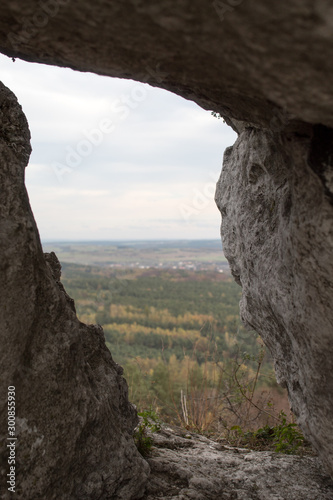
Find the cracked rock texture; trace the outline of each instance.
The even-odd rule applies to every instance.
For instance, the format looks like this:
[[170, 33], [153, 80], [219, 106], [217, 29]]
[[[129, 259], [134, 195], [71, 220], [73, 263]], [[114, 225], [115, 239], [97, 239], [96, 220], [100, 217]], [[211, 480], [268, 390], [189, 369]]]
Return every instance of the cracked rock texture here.
[[[239, 134], [237, 142], [225, 155], [223, 172], [218, 184], [216, 200], [222, 214], [222, 240], [235, 278], [243, 288], [241, 311], [244, 322], [259, 332], [274, 356], [278, 378], [288, 388], [291, 404], [304, 433], [313, 444], [328, 471], [333, 475], [333, 341], [332, 297], [333, 293], [333, 231], [332, 226], [333, 200], [333, 127], [333, 4], [327, 0], [175, 0], [83, 0], [79, 2], [64, 0], [14, 0], [0, 3], [0, 52], [12, 57], [146, 82], [172, 91], [220, 113]], [[54, 394], [55, 407], [45, 404], [61, 437], [66, 430], [60, 416], [64, 411], [65, 400], [57, 392], [57, 382], [47, 382], [46, 394], [38, 385], [42, 375], [34, 373], [37, 365], [45, 368], [46, 382], [59, 370], [68, 373], [68, 412], [72, 403], [83, 405], [79, 426], [94, 421], [88, 401], [95, 401], [99, 411], [114, 411], [120, 400], [106, 394], [94, 396], [95, 378], [87, 368], [88, 339], [96, 356], [106, 368], [95, 368], [97, 381], [109, 377], [112, 386], [125, 388], [96, 328], [79, 325], [70, 302], [43, 258], [23, 183], [23, 168], [29, 156], [28, 130], [25, 125], [17, 135], [2, 104], [1, 169], [2, 180], [1, 227], [2, 304], [3, 374], [15, 369], [31, 407], [27, 415], [31, 415], [39, 400], [47, 402], [50, 394]], [[67, 485], [75, 473], [87, 470], [95, 452], [87, 436], [95, 436], [95, 443], [106, 442], [97, 424], [78, 442], [87, 447], [74, 466], [67, 451], [56, 469], [50, 457], [50, 481], [57, 477]], [[46, 443], [47, 429], [24, 421], [22, 425], [31, 438], [39, 433], [29, 449], [35, 450], [34, 443]], [[117, 437], [128, 436], [135, 419], [125, 397], [122, 404], [127, 431]], [[145, 467], [135, 455], [125, 455], [137, 472]], [[122, 490], [130, 478], [106, 486]], [[30, 383], [20, 373], [20, 366], [31, 370]], [[100, 483], [100, 479], [90, 479], [89, 488]], [[58, 451], [56, 441], [47, 445]], [[12, 382], [1, 377], [4, 387]], [[136, 479], [133, 475], [139, 492], [142, 483]]]
[[221, 445], [202, 436], [183, 432], [178, 429], [166, 427], [158, 434], [153, 434], [154, 444], [149, 462], [151, 469], [144, 500], [154, 500], [158, 498], [165, 500], [309, 500], [331, 500], [333, 496], [333, 481], [322, 470], [321, 464], [316, 457], [302, 457], [278, 454], [273, 452], [255, 452], [250, 450]]
[[[100, 326], [82, 324], [77, 319], [73, 302], [64, 291], [60, 280], [60, 265], [54, 253], [44, 256], [24, 185], [24, 171], [30, 155], [30, 136], [27, 122], [15, 97], [6, 87], [0, 84], [0, 241], [1, 250], [0, 271], [0, 335], [1, 339], [0, 362], [1, 369], [0, 386], [0, 449], [1, 499], [14, 498], [25, 500], [120, 499], [127, 500], [140, 497], [150, 469], [137, 451], [132, 438], [132, 433], [137, 421], [136, 413], [127, 398], [127, 385], [122, 376], [122, 368], [115, 363], [105, 345], [103, 332]], [[16, 493], [11, 493], [5, 488], [8, 470], [7, 425], [7, 386], [16, 387]]]
[[[333, 234], [332, 185], [324, 174], [333, 168], [329, 165], [332, 148], [331, 133], [323, 126], [318, 134], [312, 127], [305, 127], [301, 135], [291, 130], [281, 134], [245, 127], [234, 146], [226, 149], [221, 177], [217, 186], [216, 200], [222, 215], [222, 230], [224, 251], [236, 280], [242, 287], [241, 316], [245, 324], [259, 332], [274, 358], [277, 378], [280, 384], [287, 387], [292, 408], [303, 431], [313, 444], [329, 471], [333, 475], [333, 349], [332, 340], [333, 310], [332, 306], [333, 284]], [[322, 155], [313, 159], [313, 151], [319, 149]]]

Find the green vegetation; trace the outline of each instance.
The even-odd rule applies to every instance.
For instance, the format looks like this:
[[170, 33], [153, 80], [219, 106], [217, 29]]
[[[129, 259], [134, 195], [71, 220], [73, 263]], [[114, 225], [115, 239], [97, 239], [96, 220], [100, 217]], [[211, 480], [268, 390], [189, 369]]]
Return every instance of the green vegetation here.
[[124, 367], [124, 375], [129, 385], [129, 398], [138, 408], [142, 419], [134, 437], [141, 454], [148, 454], [152, 443], [147, 430], [155, 432], [160, 424], [157, 415], [164, 422], [180, 425], [191, 431], [204, 433], [234, 444], [291, 453], [303, 448], [301, 435], [292, 420], [287, 419], [288, 406], [286, 394], [276, 383], [271, 360], [256, 333], [247, 331], [240, 325], [239, 314], [240, 287], [227, 274], [214, 271], [196, 271], [180, 269], [116, 269], [63, 263], [63, 283], [67, 291], [75, 300], [78, 316], [84, 323], [101, 323], [105, 333], [106, 343], [116, 361]]
[[153, 443], [152, 437], [148, 435], [148, 429], [152, 433], [158, 432], [161, 428], [161, 422], [156, 412], [155, 412], [152, 407], [148, 408], [150, 409], [137, 413], [141, 420], [134, 433], [134, 440], [138, 449], [142, 456], [148, 456], [151, 450]]
[[225, 121], [221, 114], [217, 112], [213, 111], [212, 110], [211, 115], [218, 119], [223, 119], [224, 124], [225, 122]]
[[287, 423], [286, 414], [281, 411], [280, 417], [281, 421], [279, 425], [275, 426], [273, 429], [273, 440], [275, 448], [275, 451], [288, 454], [293, 454], [297, 453], [299, 449], [304, 443], [304, 437], [300, 432], [296, 424], [292, 422]]
[[231, 443], [255, 449], [263, 450], [266, 449], [270, 450], [272, 449], [277, 452], [287, 454], [302, 454], [311, 452], [309, 445], [305, 440], [295, 423], [291, 422], [287, 422], [286, 414], [281, 410], [277, 420], [278, 423], [274, 426], [265, 425], [265, 426], [254, 431], [245, 431], [239, 426], [233, 426], [230, 430], [232, 434], [229, 438]]
[[195, 349], [197, 362], [201, 364], [206, 360], [208, 347], [211, 354], [222, 357], [224, 353], [230, 355], [240, 349], [252, 355], [257, 353], [257, 335], [253, 332], [247, 332], [240, 326], [238, 305], [240, 298], [240, 287], [229, 278], [222, 274], [202, 272], [164, 270], [134, 270], [118, 271], [116, 277], [112, 272], [97, 268], [63, 264], [63, 282], [67, 291], [75, 300], [79, 318], [86, 323], [98, 323], [103, 325], [107, 343], [115, 359], [121, 364], [138, 357], [168, 361], [173, 354], [179, 360], [184, 359], [184, 354], [191, 355]]
[[221, 250], [221, 242], [218, 240], [211, 240], [197, 241], [174, 241], [112, 242], [92, 242], [88, 243], [80, 242], [52, 243], [45, 243], [43, 246], [45, 252], [54, 251], [61, 262], [75, 263], [78, 264], [111, 267], [126, 267], [153, 266], [165, 268], [169, 268], [174, 266], [178, 268], [190, 263], [195, 267], [213, 268], [222, 264], [226, 264], [226, 260]]

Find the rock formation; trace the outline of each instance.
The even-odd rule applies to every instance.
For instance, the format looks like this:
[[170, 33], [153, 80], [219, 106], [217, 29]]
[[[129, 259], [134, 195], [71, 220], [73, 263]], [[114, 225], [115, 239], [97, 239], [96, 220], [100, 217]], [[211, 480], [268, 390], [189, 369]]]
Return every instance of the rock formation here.
[[[170, 90], [220, 113], [239, 134], [236, 144], [226, 152], [216, 198], [223, 217], [222, 234], [225, 251], [236, 279], [243, 288], [242, 317], [246, 324], [257, 329], [274, 356], [278, 378], [288, 389], [292, 407], [304, 432], [316, 448], [328, 471], [333, 475], [333, 374], [332, 261], [333, 239], [333, 175], [332, 171], [333, 79], [331, 64], [333, 53], [333, 7], [325, 0], [214, 0], [208, 3], [203, 0], [115, 0], [111, 2], [84, 0], [79, 4], [65, 0], [14, 0], [0, 4], [0, 51], [8, 56], [142, 81]], [[53, 422], [59, 436], [64, 436], [71, 418], [75, 418], [76, 438], [83, 451], [71, 461], [69, 447], [63, 450], [64, 460], [62, 466], [47, 454], [41, 463], [38, 453], [28, 467], [41, 467], [41, 479], [47, 466], [51, 479], [68, 488], [76, 473], [87, 478], [86, 470], [97, 471], [93, 466], [99, 459], [93, 453], [107, 453], [110, 436], [102, 436], [103, 417], [113, 410], [117, 416], [113, 427], [124, 425], [120, 448], [116, 446], [120, 463], [126, 455], [133, 469], [126, 479], [120, 475], [115, 484], [108, 487], [120, 490], [145, 475], [145, 468], [127, 439], [134, 424], [134, 417], [126, 399], [124, 382], [105, 349], [99, 331], [78, 323], [70, 303], [55, 281], [44, 260], [23, 184], [23, 167], [29, 155], [28, 132], [23, 118], [7, 91], [2, 89], [1, 160], [2, 189], [1, 216], [2, 315], [1, 334], [3, 339], [1, 384], [8, 385], [15, 366], [17, 384], [22, 384], [27, 402], [22, 411], [22, 431], [31, 438], [30, 450], [34, 451]], [[58, 370], [68, 377], [69, 412], [64, 423], [61, 418], [66, 403], [54, 377]], [[106, 378], [119, 396], [106, 395], [101, 383]], [[87, 484], [101, 489], [102, 476], [93, 476]], [[49, 418], [36, 416], [41, 400]], [[59, 452], [58, 443], [50, 441], [48, 449]], [[19, 132], [8, 124], [9, 119], [19, 124]], [[32, 423], [37, 418], [45, 422], [40, 428]], [[29, 383], [20, 366], [29, 371]], [[122, 420], [113, 405], [123, 410]], [[70, 406], [83, 408], [78, 415]], [[86, 498], [93, 498], [91, 491], [87, 489]], [[42, 375], [46, 386], [39, 386]], [[57, 404], [51, 405], [51, 394]]]
[[274, 358], [277, 378], [281, 385], [287, 387], [292, 408], [304, 433], [311, 441], [324, 461], [328, 470], [333, 474], [333, 376], [332, 336], [333, 314], [332, 302], [333, 252], [333, 212], [332, 200], [333, 190], [329, 170], [331, 150], [333, 146], [329, 129], [319, 127], [304, 127], [303, 131], [286, 130], [282, 133], [267, 131], [246, 127], [241, 133], [234, 146], [226, 150], [221, 177], [218, 183], [216, 198], [222, 217], [222, 230], [224, 251], [236, 280], [242, 287], [241, 316], [245, 324], [259, 332]]
[[0, 379], [1, 395], [0, 411], [1, 425], [0, 447], [1, 499], [11, 498], [12, 493], [5, 488], [8, 473], [7, 386], [16, 386], [16, 441], [15, 460], [16, 484], [15, 497], [22, 500], [95, 499], [116, 498], [126, 500], [142, 495], [150, 468], [136, 450], [132, 436], [137, 420], [136, 412], [127, 399], [127, 385], [122, 376], [122, 368], [115, 363], [105, 345], [103, 332], [100, 326], [82, 324], [77, 319], [73, 302], [64, 291], [60, 281], [60, 265], [54, 253], [44, 256], [24, 185], [24, 171], [31, 151], [28, 125], [15, 96], [1, 84], [0, 89], [0, 243], [1, 247], [0, 274], [0, 326], [1, 346], [0, 357], [1, 375]]
[[333, 481], [323, 471], [317, 457], [301, 457], [278, 454], [274, 452], [258, 451], [228, 446], [222, 443], [215, 442], [205, 437], [189, 433], [177, 428], [164, 427], [161, 432], [152, 435], [154, 446], [147, 460], [151, 468], [151, 472], [143, 500], [154, 500], [158, 498], [165, 500], [267, 500], [271, 499], [288, 500], [331, 500], [333, 496]]

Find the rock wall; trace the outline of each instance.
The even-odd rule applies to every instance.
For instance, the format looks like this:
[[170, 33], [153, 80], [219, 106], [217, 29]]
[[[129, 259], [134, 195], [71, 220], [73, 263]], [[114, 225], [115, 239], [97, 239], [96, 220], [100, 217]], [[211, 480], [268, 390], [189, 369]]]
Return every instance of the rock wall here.
[[[127, 385], [122, 376], [122, 368], [115, 363], [105, 345], [102, 328], [94, 325], [87, 326], [78, 321], [73, 302], [64, 291], [60, 281], [60, 265], [54, 253], [44, 256], [24, 185], [24, 171], [31, 151], [28, 124], [15, 97], [2, 83], [0, 89], [0, 242], [1, 249], [0, 270], [0, 335], [1, 339], [0, 362], [1, 371], [0, 384], [0, 449], [1, 499], [14, 498], [25, 500], [120, 499], [127, 500], [141, 497], [150, 468], [136, 450], [132, 436], [137, 420], [136, 412], [127, 399]], [[16, 489], [14, 494], [6, 489], [9, 450], [7, 446], [7, 386], [16, 386]]]
[[[242, 286], [241, 315], [245, 324], [259, 332], [274, 358], [277, 378], [280, 384], [287, 387], [292, 408], [302, 429], [318, 451], [328, 470], [333, 474], [333, 353], [332, 336], [333, 314], [332, 302], [333, 290], [333, 219], [332, 200], [333, 188], [329, 165], [332, 145], [331, 131], [323, 127], [318, 132], [311, 127], [304, 127], [302, 135], [291, 130], [280, 133], [249, 128], [244, 128], [234, 146], [226, 149], [221, 177], [217, 185], [216, 200], [222, 215], [222, 235], [224, 251], [236, 281]], [[322, 156], [316, 155], [316, 161], [312, 153], [319, 148]], [[326, 136], [329, 140], [325, 158], [325, 146]]]
[[[83, 0], [79, 3], [68, 0], [14, 0], [0, 3], [0, 51], [9, 56], [113, 76], [136, 79], [167, 89], [223, 114], [226, 120], [240, 135], [235, 145], [225, 153], [224, 167], [217, 191], [217, 201], [223, 216], [222, 235], [226, 253], [236, 279], [243, 286], [242, 315], [245, 322], [259, 331], [275, 358], [278, 377], [288, 388], [292, 406], [305, 433], [315, 446], [329, 471], [333, 474], [332, 389], [333, 330], [332, 315], [332, 177], [333, 77], [331, 66], [333, 51], [332, 5], [325, 0], [165, 0], [158, 2], [151, 0]], [[72, 417], [80, 420], [78, 428], [95, 421], [120, 404], [126, 417], [116, 421], [115, 427], [126, 421], [123, 437], [129, 435], [135, 420], [125, 398], [113, 401], [111, 395], [94, 397], [95, 378], [88, 369], [88, 352], [82, 339], [90, 339], [103, 369], [96, 363], [96, 377], [110, 377], [110, 385], [124, 394], [123, 382], [102, 344], [98, 332], [78, 323], [71, 306], [45, 264], [23, 184], [23, 169], [29, 150], [26, 125], [13, 141], [5, 104], [2, 113], [2, 153], [1, 230], [2, 302], [3, 374], [13, 375], [16, 368], [16, 383], [21, 384], [31, 407], [22, 406], [23, 429], [30, 438], [41, 431], [29, 449], [35, 450], [52, 419], [59, 435], [67, 431], [56, 406], [49, 403], [52, 394], [63, 413], [66, 401], [59, 393], [50, 373], [68, 373], [69, 413], [72, 405], [83, 405], [79, 418], [74, 411]], [[66, 453], [66, 462], [49, 471], [51, 481], [59, 477], [69, 489], [70, 477], [64, 472], [76, 467]], [[39, 392], [49, 415], [42, 426], [32, 426], [33, 406], [39, 405]], [[131, 447], [127, 458], [134, 465], [131, 477], [146, 470]], [[79, 472], [89, 470], [95, 447], [81, 455]], [[21, 374], [20, 366], [31, 369], [30, 386]], [[96, 434], [95, 444], [105, 441], [100, 429]], [[131, 478], [109, 486], [120, 489]], [[36, 464], [44, 471], [46, 466], [38, 456]], [[79, 433], [83, 448], [88, 435]], [[42, 390], [38, 384], [45, 379], [49, 385]], [[33, 377], [38, 365], [43, 372]]]

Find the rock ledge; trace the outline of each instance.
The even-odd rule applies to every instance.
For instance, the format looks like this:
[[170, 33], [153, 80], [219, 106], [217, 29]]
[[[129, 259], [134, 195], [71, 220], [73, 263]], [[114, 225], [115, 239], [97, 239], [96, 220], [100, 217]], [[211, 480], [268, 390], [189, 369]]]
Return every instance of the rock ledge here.
[[279, 454], [274, 452], [261, 452], [221, 445], [203, 436], [187, 433], [176, 428], [164, 427], [160, 433], [153, 434], [154, 446], [148, 461], [151, 468], [151, 473], [143, 500], [161, 499], [166, 500], [265, 500], [333, 500], [333, 483], [323, 470], [317, 457], [303, 457]]

